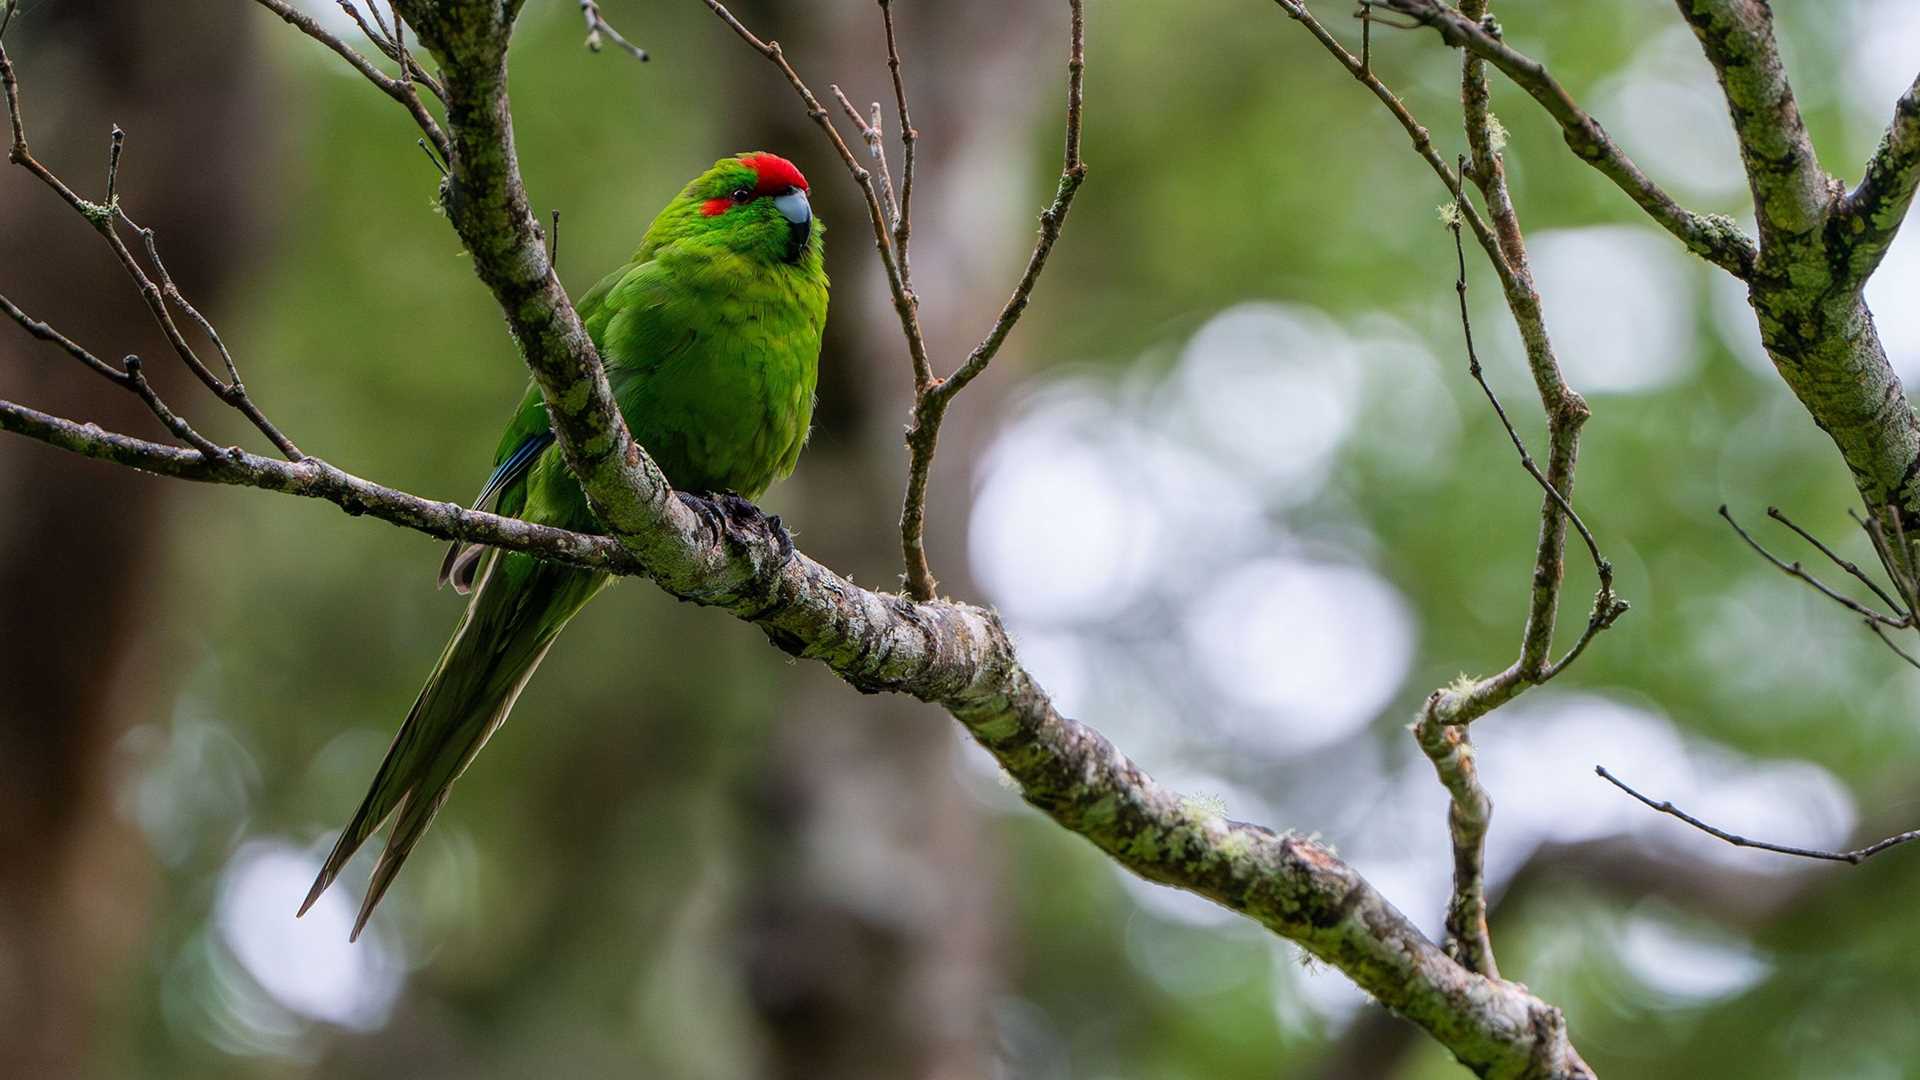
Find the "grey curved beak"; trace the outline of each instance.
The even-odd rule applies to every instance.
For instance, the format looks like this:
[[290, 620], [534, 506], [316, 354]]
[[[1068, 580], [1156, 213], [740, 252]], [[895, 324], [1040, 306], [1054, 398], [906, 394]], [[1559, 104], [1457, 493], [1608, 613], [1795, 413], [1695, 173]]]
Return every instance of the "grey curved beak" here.
[[787, 192], [773, 199], [773, 204], [789, 223], [790, 237], [789, 258], [797, 258], [810, 236], [812, 218], [811, 206], [806, 193], [798, 188], [790, 188]]

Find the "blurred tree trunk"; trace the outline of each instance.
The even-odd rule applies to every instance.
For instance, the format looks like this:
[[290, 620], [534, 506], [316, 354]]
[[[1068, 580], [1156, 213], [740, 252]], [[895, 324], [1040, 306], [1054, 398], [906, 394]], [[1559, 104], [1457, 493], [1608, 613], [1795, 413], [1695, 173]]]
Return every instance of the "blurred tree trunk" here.
[[[0, 626], [9, 630], [0, 659], [0, 1017], [0, 1076], [58, 1078], [86, 1073], [94, 1019], [141, 935], [152, 880], [146, 844], [115, 811], [112, 764], [116, 741], [129, 726], [149, 719], [170, 692], [164, 662], [140, 659], [143, 616], [159, 599], [151, 570], [165, 562], [167, 485], [16, 440], [0, 455]], [[252, 50], [228, 4], [199, 0], [160, 5], [64, 0], [32, 6], [15, 18], [7, 41], [24, 83], [24, 108], [33, 150], [92, 198], [102, 196], [110, 120], [129, 131], [118, 189], [134, 218], [159, 230], [170, 271], [204, 308], [236, 273], [232, 257], [245, 239], [242, 152], [261, 125], [244, 86]], [[192, 392], [108, 250], [80, 219], [23, 170], [0, 171], [0, 286], [28, 311], [66, 329], [107, 360], [138, 351], [157, 384], [202, 419], [218, 407]], [[0, 328], [0, 396], [114, 427], [164, 437], [136, 400], [8, 325]]]
[[[745, 896], [748, 989], [767, 1036], [770, 1076], [796, 1078], [971, 1077], [990, 1072], [988, 1004], [1000, 981], [993, 880], [977, 805], [960, 787], [953, 728], [943, 715], [894, 696], [849, 698], [844, 687], [811, 667], [793, 670], [766, 756], [753, 832], [765, 840]], [[897, 10], [912, 113], [922, 135], [915, 203], [915, 276], [937, 369], [949, 370], [990, 322], [1023, 261], [1033, 214], [1022, 185], [1006, 181], [1028, 163], [1033, 127], [1023, 109], [1054, 73], [1041, 15], [1008, 0]], [[896, 582], [901, 565], [897, 526], [905, 460], [901, 436], [910, 397], [910, 368], [857, 192], [794, 96], [771, 70], [742, 100], [756, 109], [751, 142], [801, 159], [832, 235], [829, 250], [835, 302], [824, 349], [815, 432], [793, 484], [795, 505], [804, 506], [803, 544], [809, 553], [868, 582]], [[888, 118], [887, 146], [897, 182], [902, 162], [879, 10], [869, 1], [804, 6], [757, 0], [732, 7], [759, 35], [779, 41], [819, 95], [836, 81], [861, 108], [879, 99]], [[976, 430], [1006, 380], [989, 378], [958, 405], [943, 441], [929, 526], [931, 554], [946, 588], [965, 594], [964, 506]]]

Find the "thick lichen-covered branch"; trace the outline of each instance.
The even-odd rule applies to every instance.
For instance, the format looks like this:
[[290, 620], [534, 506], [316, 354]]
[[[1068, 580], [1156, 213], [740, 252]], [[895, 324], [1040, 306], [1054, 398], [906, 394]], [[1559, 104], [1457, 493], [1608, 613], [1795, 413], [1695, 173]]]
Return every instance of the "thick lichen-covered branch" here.
[[1722, 86], [1753, 195], [1762, 245], [1822, 229], [1834, 194], [1832, 182], [1820, 165], [1793, 93], [1774, 33], [1771, 7], [1763, 0], [1675, 0], [1680, 11], [1694, 31]]
[[[1920, 521], [1920, 423], [1890, 362], [1860, 290], [1911, 201], [1916, 106], [1909, 90], [1861, 189], [1848, 197], [1818, 161], [1787, 76], [1768, 5], [1757, 0], [1676, 0], [1722, 86], [1755, 202], [1761, 245], [1749, 294], [1765, 347], [1782, 377], [1843, 455], [1868, 512], [1891, 536], [1910, 536]], [[1897, 580], [1914, 578], [1914, 546], [1904, 541], [1885, 550], [1889, 573]]]
[[1894, 116], [1875, 154], [1868, 162], [1861, 183], [1843, 199], [1835, 217], [1834, 242], [1845, 249], [1850, 278], [1863, 283], [1878, 266], [1910, 210], [1920, 181], [1920, 75], [1911, 86], [1896, 102]]

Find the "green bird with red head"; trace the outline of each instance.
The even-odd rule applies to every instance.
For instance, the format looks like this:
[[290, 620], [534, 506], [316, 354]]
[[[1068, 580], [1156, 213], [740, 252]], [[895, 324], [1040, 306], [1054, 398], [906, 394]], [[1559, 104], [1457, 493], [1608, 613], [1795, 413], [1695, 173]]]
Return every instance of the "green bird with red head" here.
[[[823, 225], [811, 212], [807, 181], [791, 162], [769, 152], [726, 157], [688, 184], [652, 222], [631, 261], [600, 280], [575, 306], [602, 359], [625, 423], [677, 490], [756, 497], [792, 471], [809, 432], [829, 290], [823, 264]], [[352, 933], [356, 939], [461, 774], [504, 720], [541, 659], [569, 620], [611, 581], [608, 575], [538, 560], [529, 555], [455, 543], [441, 567], [440, 581], [470, 595], [467, 609], [386, 754], [368, 793], [328, 857], [299, 913], [304, 914], [375, 831], [391, 819], [392, 827]], [[507, 428], [475, 507], [565, 529], [593, 532], [601, 529], [558, 449], [538, 387], [530, 386]]]

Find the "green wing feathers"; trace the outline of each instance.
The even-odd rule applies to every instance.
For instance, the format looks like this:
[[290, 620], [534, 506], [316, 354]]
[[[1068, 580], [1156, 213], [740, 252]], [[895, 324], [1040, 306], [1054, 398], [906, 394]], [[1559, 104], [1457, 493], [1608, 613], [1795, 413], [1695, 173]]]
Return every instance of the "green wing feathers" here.
[[368, 794], [333, 849], [299, 912], [304, 915], [365, 841], [391, 817], [395, 826], [376, 867], [352, 934], [356, 939], [400, 868], [444, 802], [454, 782], [501, 723], [561, 628], [610, 580], [607, 575], [538, 561], [524, 554], [502, 553], [493, 556], [460, 624], [389, 749]]

